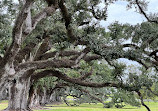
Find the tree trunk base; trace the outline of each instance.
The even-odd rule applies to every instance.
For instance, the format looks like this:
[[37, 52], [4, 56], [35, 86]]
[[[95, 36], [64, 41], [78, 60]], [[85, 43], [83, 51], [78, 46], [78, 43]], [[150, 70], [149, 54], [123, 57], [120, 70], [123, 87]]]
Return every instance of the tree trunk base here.
[[31, 107], [31, 109], [38, 110], [45, 110], [50, 108], [45, 108], [45, 107], [38, 105], [40, 106]]
[[1, 111], [34, 111], [30, 109], [31, 108], [21, 109], [13, 109], [7, 108]]

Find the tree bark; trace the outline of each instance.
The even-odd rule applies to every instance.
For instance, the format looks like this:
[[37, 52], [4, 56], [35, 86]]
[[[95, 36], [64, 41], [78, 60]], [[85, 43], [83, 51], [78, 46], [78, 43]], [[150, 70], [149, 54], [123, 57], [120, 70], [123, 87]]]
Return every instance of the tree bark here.
[[3, 90], [1, 90], [0, 95], [2, 95], [0, 98], [0, 100], [8, 100], [8, 89], [7, 88], [3, 88]]
[[31, 109], [29, 108], [27, 104], [28, 97], [29, 91], [28, 93], [30, 86], [30, 78], [20, 78], [16, 80], [14, 79], [9, 85], [9, 99], [8, 108], [4, 110], [7, 111], [31, 111]]
[[7, 87], [2, 87], [0, 90], [0, 101], [4, 99], [4, 91], [6, 88]]

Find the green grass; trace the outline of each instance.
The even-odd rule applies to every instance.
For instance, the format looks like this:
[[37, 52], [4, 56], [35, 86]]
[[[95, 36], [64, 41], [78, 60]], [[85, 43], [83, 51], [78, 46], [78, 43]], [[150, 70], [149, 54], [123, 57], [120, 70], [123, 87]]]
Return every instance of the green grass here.
[[8, 104], [7, 105], [8, 101], [1, 101], [0, 104], [0, 110], [7, 108]]
[[[122, 109], [114, 108], [109, 108], [111, 109], [105, 108], [101, 108], [103, 107], [102, 104], [90, 104], [92, 105], [86, 104], [82, 104], [78, 107], [69, 107], [64, 104], [60, 104], [62, 105], [49, 105], [45, 108], [49, 108], [48, 111], [147, 111], [145, 108], [146, 107], [139, 107], [139, 108], [128, 105], [127, 105], [123, 108]], [[158, 111], [158, 102], [146, 102], [146, 104], [150, 107], [151, 111]], [[0, 104], [0, 110], [5, 109], [7, 106], [7, 101], [2, 101]], [[46, 111], [48, 110], [34, 110], [37, 111]]]

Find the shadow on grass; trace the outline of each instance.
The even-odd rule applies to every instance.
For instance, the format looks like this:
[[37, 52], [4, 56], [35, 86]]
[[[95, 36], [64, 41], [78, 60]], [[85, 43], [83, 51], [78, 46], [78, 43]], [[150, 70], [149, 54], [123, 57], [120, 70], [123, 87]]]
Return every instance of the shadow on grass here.
[[[80, 107], [85, 108], [83, 107], [88, 108], [98, 108], [107, 109], [111, 109], [109, 108], [97, 107], [92, 107], [82, 106], [56, 106], [53, 105], [49, 106], [44, 106], [47, 107], [60, 107], [64, 108], [65, 107], [65, 108], [70, 107]], [[135, 107], [131, 108], [113, 108], [116, 109], [139, 109]]]
[[137, 108], [118, 108], [121, 109], [139, 109]]

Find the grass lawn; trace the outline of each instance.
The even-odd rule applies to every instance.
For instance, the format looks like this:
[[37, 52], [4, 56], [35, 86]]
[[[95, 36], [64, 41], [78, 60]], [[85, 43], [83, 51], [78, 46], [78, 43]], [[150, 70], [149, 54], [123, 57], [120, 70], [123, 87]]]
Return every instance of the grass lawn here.
[[[47, 105], [49, 106], [45, 108], [49, 108], [48, 111], [148, 111], [143, 107], [137, 108], [138, 107], [133, 107], [129, 105], [128, 105], [121, 109], [115, 108], [109, 108], [111, 109], [105, 108], [101, 108], [103, 107], [102, 104], [90, 104], [92, 105], [87, 104], [83, 104], [78, 107], [68, 107], [67, 105], [63, 104], [59, 105]], [[150, 107], [151, 111], [158, 111], [158, 102], [146, 102], [146, 104]], [[0, 110], [5, 109], [7, 106], [7, 101], [2, 101], [0, 104]], [[34, 110], [37, 111], [46, 111], [48, 110]]]

